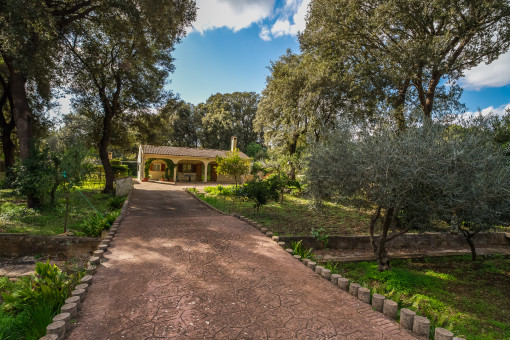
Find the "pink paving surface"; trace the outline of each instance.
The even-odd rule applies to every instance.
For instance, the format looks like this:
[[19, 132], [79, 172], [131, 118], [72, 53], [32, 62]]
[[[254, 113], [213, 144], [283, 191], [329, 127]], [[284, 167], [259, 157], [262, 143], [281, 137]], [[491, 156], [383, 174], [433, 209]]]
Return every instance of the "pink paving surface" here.
[[136, 185], [129, 206], [129, 211], [95, 275], [75, 324], [66, 339], [298, 339], [415, 339], [393, 321], [388, 319], [304, 266], [253, 227], [233, 217], [214, 213], [184, 192], [182, 187], [150, 182]]

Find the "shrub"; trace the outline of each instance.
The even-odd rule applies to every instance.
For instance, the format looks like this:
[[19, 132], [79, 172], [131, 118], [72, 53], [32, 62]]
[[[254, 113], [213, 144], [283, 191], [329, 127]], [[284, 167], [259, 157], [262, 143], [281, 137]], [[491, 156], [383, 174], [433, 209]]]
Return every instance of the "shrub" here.
[[299, 242], [293, 241], [291, 243], [291, 249], [293, 250], [293, 254], [301, 256], [302, 259], [307, 258], [313, 260], [314, 260], [314, 256], [312, 252], [313, 250], [312, 248], [308, 249], [305, 249], [302, 245], [302, 240], [298, 241]]
[[78, 236], [84, 236], [97, 237], [101, 236], [102, 230], [109, 230], [111, 226], [117, 217], [120, 213], [120, 211], [114, 211], [107, 214], [103, 217], [96, 213], [89, 216], [82, 224], [82, 232], [77, 233]]
[[63, 272], [55, 265], [50, 265], [48, 260], [46, 263], [37, 263], [35, 269], [36, 274], [24, 279], [20, 280], [15, 289], [11, 292], [2, 294], [4, 301], [0, 315], [0, 338], [5, 339], [17, 339], [21, 338], [30, 339], [36, 339], [42, 337], [46, 331], [46, 327], [57, 313], [60, 307], [64, 304], [65, 300], [81, 278], [82, 274], [76, 274], [68, 275]]
[[246, 183], [244, 187], [245, 189], [245, 197], [254, 202], [257, 212], [258, 212], [261, 206], [265, 205], [272, 196], [267, 182], [263, 181], [252, 180]]
[[121, 196], [117, 197], [113, 197], [108, 200], [108, 207], [112, 210], [117, 210], [122, 208], [122, 206], [126, 199], [126, 196]]

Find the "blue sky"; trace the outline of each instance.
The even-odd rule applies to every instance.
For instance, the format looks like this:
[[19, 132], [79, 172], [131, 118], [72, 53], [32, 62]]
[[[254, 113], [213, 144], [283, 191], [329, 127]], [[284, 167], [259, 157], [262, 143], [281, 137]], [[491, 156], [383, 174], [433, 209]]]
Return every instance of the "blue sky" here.
[[[182, 99], [193, 104], [204, 102], [209, 96], [218, 92], [223, 93], [238, 91], [254, 91], [260, 93], [265, 86], [265, 80], [269, 72], [267, 68], [271, 60], [275, 61], [289, 48], [296, 52], [300, 51], [296, 33], [304, 29], [306, 10], [310, 0], [197, 0], [199, 9], [194, 27], [176, 48], [174, 52], [176, 70], [171, 77], [170, 89], [180, 94]], [[489, 65], [481, 65], [467, 72], [465, 77], [460, 82], [464, 89], [462, 100], [468, 107], [469, 112], [480, 110], [502, 113], [506, 107], [510, 108], [510, 52], [503, 55], [496, 61]]]

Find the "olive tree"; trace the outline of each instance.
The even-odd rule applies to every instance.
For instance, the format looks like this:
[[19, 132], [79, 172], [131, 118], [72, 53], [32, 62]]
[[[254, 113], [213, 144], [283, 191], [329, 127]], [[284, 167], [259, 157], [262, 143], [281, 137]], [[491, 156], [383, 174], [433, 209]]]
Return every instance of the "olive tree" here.
[[[381, 271], [390, 269], [390, 261], [386, 248], [386, 243], [411, 230], [415, 231], [436, 230], [447, 224], [472, 235], [504, 221], [510, 207], [510, 173], [509, 160], [499, 146], [495, 145], [486, 121], [480, 119], [465, 126], [434, 123], [411, 127], [398, 133], [387, 126], [377, 127], [349, 127], [343, 124], [328, 141], [317, 145], [312, 150], [306, 174], [310, 192], [317, 201], [340, 195], [363, 195], [376, 207], [369, 226], [371, 245]], [[475, 257], [474, 243], [468, 241]]]

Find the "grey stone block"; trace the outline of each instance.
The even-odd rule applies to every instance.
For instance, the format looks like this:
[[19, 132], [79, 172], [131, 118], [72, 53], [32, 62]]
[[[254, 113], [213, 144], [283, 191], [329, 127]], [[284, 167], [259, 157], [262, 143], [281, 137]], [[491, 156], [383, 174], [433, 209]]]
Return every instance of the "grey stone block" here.
[[102, 240], [101, 245], [105, 245], [105, 246], [109, 247], [111, 242], [108, 240], [104, 240], [106, 239]]
[[81, 301], [81, 300], [79, 296], [72, 296], [70, 297], [69, 298], [65, 300], [65, 304], [76, 303], [79, 309]]
[[40, 338], [38, 339], [40, 340], [58, 340], [59, 338], [57, 334], [48, 334], [44, 336]]
[[93, 265], [89, 263], [87, 266], [86, 271], [88, 275], [92, 275], [95, 274], [96, 270], [97, 270], [97, 266], [95, 265]]
[[261, 228], [260, 231], [265, 234], [268, 230], [267, 228]]
[[89, 259], [89, 263], [92, 265], [98, 265], [100, 262], [100, 258], [95, 256], [94, 256]]
[[285, 246], [285, 242], [278, 242], [278, 245], [284, 248]]
[[395, 320], [397, 319], [398, 313], [397, 315], [398, 309], [398, 304], [394, 301], [387, 299], [384, 302], [383, 310], [383, 314]]
[[358, 290], [358, 298], [362, 301], [368, 304], [370, 304], [370, 298], [371, 294], [369, 289], [368, 288], [360, 287]]
[[92, 282], [93, 276], [91, 275], [87, 275], [83, 277], [80, 281], [81, 283], [85, 283], [90, 285]]
[[372, 297], [372, 307], [377, 311], [381, 313], [383, 312], [384, 306], [385, 296], [384, 296], [380, 294], [374, 294]]
[[337, 284], [339, 287], [340, 288], [346, 291], [349, 289], [349, 280], [345, 278], [338, 278], [337, 280]]
[[419, 336], [423, 336], [428, 338], [430, 333], [430, 321], [425, 317], [419, 316], [415, 316], [413, 322], [413, 333], [414, 333]]
[[343, 277], [339, 274], [332, 274], [331, 277], [331, 282], [336, 285], [338, 284], [337, 279]]
[[58, 339], [62, 339], [65, 333], [66, 329], [66, 325], [64, 321], [56, 321], [58, 322], [54, 322], [48, 325], [46, 329], [47, 334], [54, 334], [58, 336]]
[[434, 340], [453, 340], [453, 333], [446, 329], [437, 327], [435, 330]]
[[276, 242], [279, 242], [279, 236], [272, 236], [272, 240]]
[[107, 245], [101, 244], [98, 246], [98, 250], [102, 251], [106, 251], [108, 247]]
[[321, 276], [327, 279], [328, 280], [332, 279], [331, 278], [331, 270], [324, 268], [321, 271]]
[[240, 218], [240, 214], [236, 213], [232, 213], [232, 216], [238, 218]]
[[301, 256], [299, 255], [293, 255], [293, 259], [294, 258], [298, 260], [301, 260]]
[[349, 286], [349, 293], [354, 296], [357, 297], [358, 295], [358, 290], [361, 286], [359, 284], [355, 283], [351, 283]]
[[410, 330], [414, 329], [413, 328], [414, 317], [417, 316], [415, 312], [409, 309], [403, 308], [400, 312], [400, 325], [404, 328]]
[[453, 340], [467, 340], [465, 338], [455, 337], [453, 337]]
[[93, 252], [93, 256], [95, 257], [102, 258], [104, 254], [104, 251], [102, 250], [97, 250]]
[[315, 271], [316, 263], [312, 261], [309, 261], [307, 264], [308, 267], [314, 271]]
[[73, 296], [78, 296], [83, 302], [86, 293], [85, 289], [76, 289], [71, 292], [72, 297]]
[[266, 236], [272, 238], [273, 234], [271, 231], [267, 231], [266, 234]]
[[60, 313], [54, 317], [52, 321], [54, 322], [63, 321], [65, 324], [65, 331], [69, 330], [70, 326], [70, 321], [71, 321], [70, 317], [70, 313]]
[[312, 261], [311, 260], [307, 258], [302, 258], [301, 260], [306, 267], [308, 263], [308, 262]]
[[293, 254], [293, 250], [289, 248], [288, 248], [284, 250], [286, 251], [286, 252], [292, 255]]
[[316, 265], [315, 268], [315, 272], [320, 275], [321, 275], [322, 271], [324, 267], [319, 265]]
[[76, 289], [79, 290], [77, 289], [82, 289], [86, 291], [88, 290], [89, 285], [85, 283], [83, 283], [78, 285], [74, 288]]

